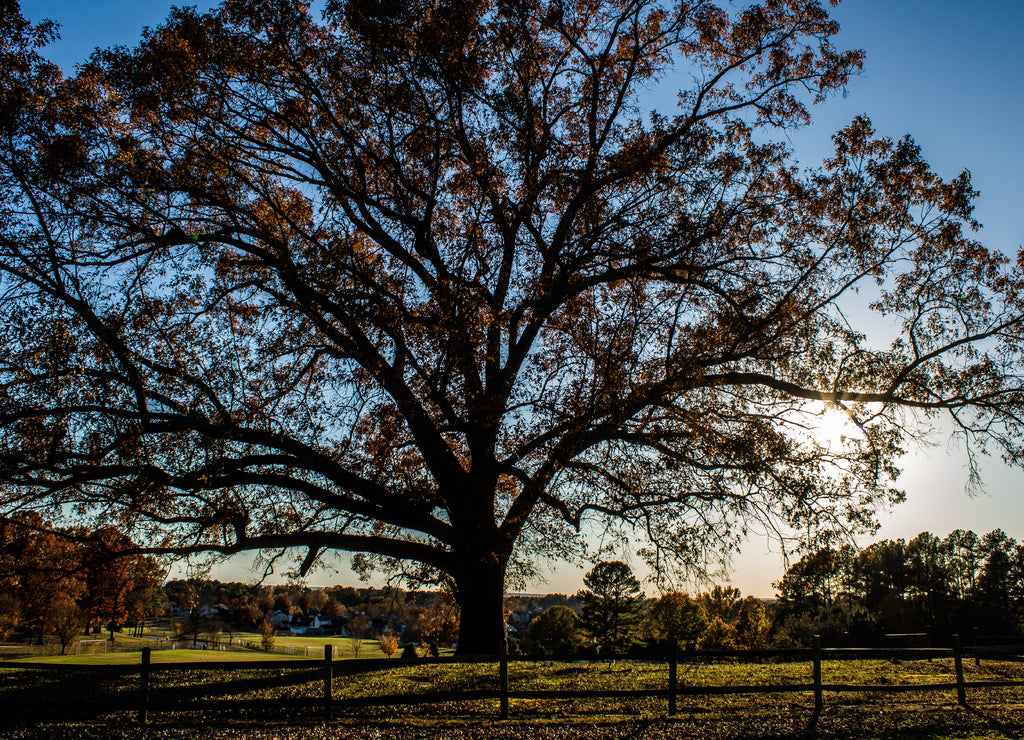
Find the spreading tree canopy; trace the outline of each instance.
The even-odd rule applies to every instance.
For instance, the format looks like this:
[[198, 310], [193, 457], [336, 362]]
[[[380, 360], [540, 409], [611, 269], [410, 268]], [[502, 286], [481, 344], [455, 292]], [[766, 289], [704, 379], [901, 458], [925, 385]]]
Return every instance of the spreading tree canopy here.
[[[799, 169], [782, 133], [809, 121], [809, 106], [844, 88], [863, 55], [832, 46], [837, 26], [815, 0], [768, 0], [748, 7], [667, 0], [329, 0], [316, 12], [299, 0], [227, 0], [210, 14], [180, 8], [132, 48], [99, 51], [69, 79], [39, 56], [54, 27], [26, 23], [12, 1], [0, 3], [0, 347], [0, 511], [40, 510], [48, 519], [114, 524], [152, 553], [191, 554], [302, 549], [302, 573], [333, 551], [353, 552], [357, 568], [382, 566], [451, 583], [462, 609], [460, 651], [494, 653], [502, 634], [501, 598], [506, 576], [527, 572], [541, 555], [579, 555], [588, 525], [644, 544], [641, 553], [660, 571], [701, 562], [708, 548], [733, 545], [751, 521], [809, 532], [869, 526], [878, 504], [895, 500], [896, 461], [916, 420], [947, 412], [961, 431], [1019, 456], [1021, 281], [1002, 256], [973, 241], [969, 176], [945, 180], [932, 172], [914, 141], [881, 139], [863, 117], [834, 135], [835, 153], [816, 169]], [[824, 403], [844, 409], [863, 432], [840, 448], [806, 433]], [[863, 287], [875, 319], [848, 310], [847, 296]], [[874, 321], [899, 333], [889, 344], [864, 336]]]

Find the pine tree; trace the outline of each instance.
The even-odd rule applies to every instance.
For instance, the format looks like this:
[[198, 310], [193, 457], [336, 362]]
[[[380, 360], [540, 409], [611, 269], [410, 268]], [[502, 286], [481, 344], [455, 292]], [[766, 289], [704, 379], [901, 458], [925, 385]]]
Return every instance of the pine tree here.
[[601, 654], [612, 654], [629, 647], [636, 639], [636, 632], [645, 599], [638, 581], [628, 565], [620, 561], [604, 561], [597, 564], [584, 578], [585, 590], [576, 595], [582, 605], [582, 622], [584, 631], [592, 637]]

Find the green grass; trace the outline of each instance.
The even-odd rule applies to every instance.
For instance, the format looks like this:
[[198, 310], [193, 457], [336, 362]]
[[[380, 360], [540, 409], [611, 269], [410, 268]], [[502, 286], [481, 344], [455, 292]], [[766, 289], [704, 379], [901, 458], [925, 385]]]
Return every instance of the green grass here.
[[[304, 649], [308, 647], [311, 652], [316, 651], [322, 658], [324, 645], [333, 645], [335, 659], [340, 659], [354, 657], [353, 642], [352, 638], [315, 636], [304, 637], [300, 636], [275, 636], [274, 647]], [[367, 639], [362, 641], [362, 646], [359, 654], [359, 658], [377, 657], [381, 656], [376, 640]], [[261, 639], [260, 635], [255, 633], [234, 633], [234, 644], [252, 643], [259, 646]]]
[[[381, 659], [385, 657], [380, 651], [376, 640], [364, 640], [357, 654], [351, 638], [282, 636], [275, 638], [275, 648], [293, 652], [266, 652], [260, 649], [260, 635], [253, 633], [234, 633], [232, 643], [235, 647], [252, 646], [250, 650], [230, 651], [191, 649], [153, 649], [152, 662], [237, 662], [285, 659], [319, 659], [323, 657], [325, 645], [334, 646], [333, 656], [335, 660], [355, 659]], [[122, 665], [140, 662], [140, 652], [143, 647], [157, 647], [159, 642], [151, 638], [160, 635], [154, 631], [147, 631], [148, 637], [135, 637], [115, 632], [115, 650], [79, 656], [74, 654], [75, 646], [73, 642], [68, 649], [69, 655], [32, 656], [18, 659], [22, 662], [35, 662], [51, 664], [86, 665]], [[450, 655], [452, 650], [442, 650], [442, 655]], [[102, 639], [97, 636], [84, 637], [80, 639]], [[226, 637], [220, 643], [227, 646]]]
[[[339, 660], [357, 658], [363, 659], [384, 657], [379, 649], [377, 639], [364, 639], [359, 650], [355, 649], [356, 640], [346, 637], [324, 636], [275, 636], [274, 647], [280, 649], [302, 651], [305, 656], [308, 647], [308, 657], [322, 657], [325, 645], [332, 645], [334, 659]], [[251, 646], [257, 650], [261, 645], [261, 635], [253, 632], [232, 632], [231, 637], [231, 644], [235, 646]], [[140, 647], [153, 644], [152, 640], [129, 637], [118, 633], [115, 638], [118, 644], [129, 644]], [[151, 637], [171, 638], [172, 634], [170, 630], [161, 628], [147, 628], [145, 634]], [[224, 632], [219, 637], [220, 644], [228, 644], [228, 633]], [[450, 655], [453, 651], [441, 649], [442, 655]], [[204, 641], [201, 634], [198, 641]]]
[[[295, 656], [252, 651], [243, 652], [189, 649], [177, 649], [175, 650], [156, 650], [151, 653], [151, 663], [158, 664], [200, 662], [249, 662], [267, 660], [294, 661], [304, 659], [300, 656]], [[130, 651], [78, 655], [28, 657], [5, 661], [9, 663], [27, 663], [56, 664], [72, 666], [79, 665], [138, 665], [141, 660], [141, 653]]]
[[[360, 738], [372, 726], [383, 736], [441, 738], [463, 727], [478, 727], [478, 737], [557, 738], [642, 736], [644, 740], [667, 738], [804, 737], [813, 711], [811, 692], [729, 696], [680, 696], [678, 717], [667, 718], [667, 698], [511, 699], [511, 721], [499, 722], [496, 701], [469, 701], [457, 698], [460, 690], [498, 687], [498, 670], [494, 663], [439, 665], [404, 663], [396, 659], [390, 668], [351, 675], [338, 668], [333, 685], [335, 699], [378, 697], [435, 692], [449, 695], [451, 701], [361, 708], [337, 706], [334, 733]], [[228, 673], [197, 670], [157, 672], [153, 677], [154, 700], [165, 704], [153, 717], [157, 730], [231, 728], [232, 737], [302, 737], [317, 721], [317, 713], [307, 708], [218, 706], [219, 701], [237, 699], [319, 699], [323, 686], [314, 673], [289, 671], [239, 668]], [[825, 710], [817, 724], [818, 737], [1018, 737], [1024, 733], [1024, 687], [968, 690], [969, 711], [956, 706], [955, 691], [887, 693], [875, 690], [825, 694]], [[132, 723], [138, 677], [97, 677], [58, 671], [10, 670], [0, 665], [0, 705], [10, 706], [16, 721], [42, 726], [86, 721], [96, 726], [122, 726]], [[664, 664], [626, 661], [603, 663], [512, 662], [509, 667], [510, 689], [615, 689], [664, 688], [669, 674]], [[945, 682], [954, 680], [951, 659], [896, 662], [880, 660], [826, 661], [822, 669], [824, 682], [858, 684], [881, 689], [888, 685]], [[678, 679], [681, 686], [801, 683], [811, 682], [810, 663], [680, 665]], [[979, 668], [969, 661], [964, 666], [967, 680], [1024, 679], [1024, 664], [984, 660]], [[154, 660], [263, 659], [267, 654], [177, 650], [153, 652]], [[78, 663], [123, 656], [131, 663], [138, 653], [83, 656]]]

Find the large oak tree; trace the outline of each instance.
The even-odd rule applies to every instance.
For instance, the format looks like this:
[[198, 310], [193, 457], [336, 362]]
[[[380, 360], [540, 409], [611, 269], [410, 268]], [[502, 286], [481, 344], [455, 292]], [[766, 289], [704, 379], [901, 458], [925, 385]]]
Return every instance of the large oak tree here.
[[[780, 133], [808, 122], [808, 106], [843, 88], [863, 56], [833, 48], [836, 25], [817, 1], [771, 0], [740, 9], [704, 2], [600, 0], [328, 1], [317, 16], [300, 0], [229, 0], [208, 15], [180, 9], [132, 49], [101, 51], [67, 80], [36, 53], [52, 28], [29, 26], [9, 0], [3, 4], [0, 256], [0, 420], [0, 510], [44, 509], [48, 517], [114, 523], [151, 552], [222, 554], [302, 548], [304, 572], [330, 551], [353, 551], [358, 567], [384, 565], [451, 582], [462, 610], [460, 651], [494, 653], [502, 632], [501, 597], [507, 575], [529, 569], [539, 556], [578, 553], [588, 524], [646, 543], [641, 551], [659, 569], [698, 564], [709, 548], [730, 547], [752, 521], [810, 532], [869, 526], [876, 506], [895, 499], [896, 460], [917, 421], [946, 412], [963, 433], [1019, 455], [1021, 283], [1004, 258], [972, 240], [970, 178], [940, 179], [911, 140], [880, 139], [862, 117], [835, 135], [835, 154], [815, 170], [799, 170]], [[844, 409], [863, 430], [844, 446], [825, 445], [808, 432], [824, 402]], [[900, 333], [887, 347], [846, 320], [847, 296], [864, 286], [878, 322]]]

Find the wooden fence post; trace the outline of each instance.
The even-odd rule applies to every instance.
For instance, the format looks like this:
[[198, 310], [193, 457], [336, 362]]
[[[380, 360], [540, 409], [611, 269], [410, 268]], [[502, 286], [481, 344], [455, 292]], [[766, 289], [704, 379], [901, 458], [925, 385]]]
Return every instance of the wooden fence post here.
[[820, 635], [814, 635], [813, 640], [813, 675], [814, 691], [815, 713], [818, 714], [822, 711], [823, 707], [822, 678], [821, 659], [821, 639]]
[[502, 638], [499, 649], [499, 676], [500, 706], [500, 718], [504, 720], [509, 718], [509, 701], [508, 662], [508, 648], [506, 639]]
[[675, 716], [677, 713], [677, 645], [674, 639], [671, 642], [669, 661], [669, 676], [668, 683], [669, 703], [668, 716]]
[[959, 706], [966, 706], [966, 696], [963, 671], [962, 654], [960, 639], [959, 634], [953, 634], [953, 650], [957, 688], [957, 697]]
[[149, 678], [151, 658], [151, 647], [143, 647], [141, 654], [140, 685], [140, 692], [138, 716], [139, 724], [146, 725], [148, 720]]
[[323, 709], [325, 722], [331, 721], [332, 717], [332, 692], [333, 670], [332, 662], [333, 660], [333, 645], [325, 644], [324, 651], [323, 698], [324, 704]]

